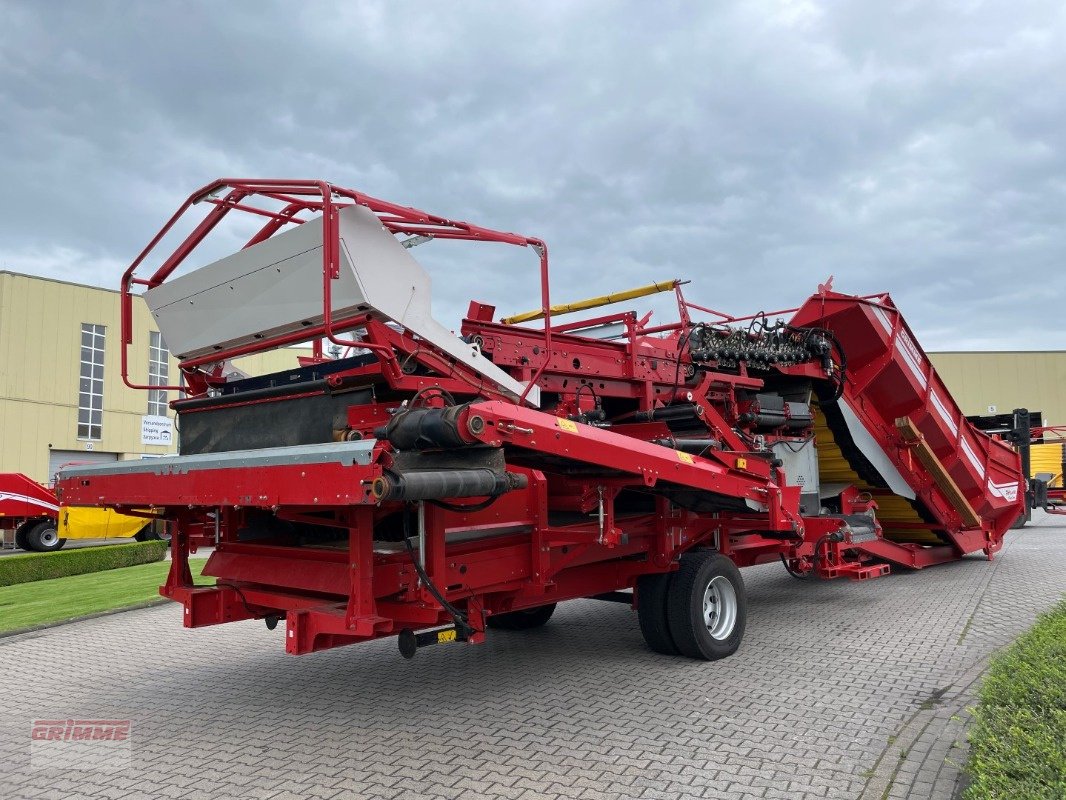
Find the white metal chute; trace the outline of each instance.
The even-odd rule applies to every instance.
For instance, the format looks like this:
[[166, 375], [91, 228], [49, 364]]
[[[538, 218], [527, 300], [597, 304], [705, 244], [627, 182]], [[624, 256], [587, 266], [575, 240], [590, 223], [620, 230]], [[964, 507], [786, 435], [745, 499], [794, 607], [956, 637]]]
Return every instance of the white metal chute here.
[[[184, 361], [265, 338], [294, 332], [322, 323], [322, 223], [318, 218], [146, 291], [144, 297], [171, 352]], [[483, 356], [477, 348], [462, 341], [431, 315], [431, 278], [396, 237], [383, 226], [373, 211], [355, 204], [338, 212], [340, 277], [331, 286], [333, 319], [368, 312], [380, 320], [395, 322], [472, 369], [505, 392], [518, 398], [527, 388]], [[526, 399], [538, 406], [539, 387], [531, 387]]]

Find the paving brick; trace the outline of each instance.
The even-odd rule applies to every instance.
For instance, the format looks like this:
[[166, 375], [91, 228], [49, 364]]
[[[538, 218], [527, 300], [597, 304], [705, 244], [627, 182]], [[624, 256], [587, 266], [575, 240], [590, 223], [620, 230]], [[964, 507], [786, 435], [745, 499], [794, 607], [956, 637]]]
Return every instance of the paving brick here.
[[[966, 713], [989, 655], [1015, 638], [1066, 590], [1066, 529], [1045, 518], [1013, 534], [992, 563], [980, 558], [863, 583], [794, 581], [777, 564], [745, 570], [750, 614], [745, 643], [735, 657], [708, 664], [656, 656], [643, 646], [634, 615], [621, 605], [583, 601], [563, 604], [547, 627], [526, 633], [495, 632], [484, 646], [429, 649], [410, 662], [399, 659], [392, 640], [294, 658], [283, 654], [281, 635], [251, 621], [191, 631], [181, 628], [179, 608], [165, 605], [0, 640], [0, 671], [63, 674], [64, 680], [7, 693], [0, 727], [0, 798], [98, 798], [238, 796], [244, 798], [477, 798], [627, 800], [642, 797], [768, 798], [951, 797], [964, 761]], [[132, 718], [134, 768], [121, 774], [30, 770], [29, 728], [32, 718]]]

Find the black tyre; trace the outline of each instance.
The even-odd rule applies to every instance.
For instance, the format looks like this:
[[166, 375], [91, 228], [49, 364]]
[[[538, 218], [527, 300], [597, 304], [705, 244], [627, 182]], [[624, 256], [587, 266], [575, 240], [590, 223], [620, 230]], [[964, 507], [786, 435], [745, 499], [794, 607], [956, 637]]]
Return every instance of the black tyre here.
[[14, 535], [15, 543], [18, 548], [24, 550], [30, 550], [27, 539], [28, 532], [39, 523], [39, 520], [29, 520], [16, 527]]
[[673, 577], [673, 572], [640, 576], [637, 582], [637, 613], [641, 632], [649, 648], [655, 652], [666, 655], [677, 655], [679, 650], [670, 633], [667, 616], [667, 600], [669, 587]]
[[168, 525], [165, 521], [155, 520], [146, 524], [133, 538], [140, 542], [161, 540], [169, 542], [171, 538]]
[[695, 659], [716, 660], [730, 656], [737, 650], [742, 640], [746, 622], [746, 594], [740, 572], [731, 560], [719, 554], [708, 551], [695, 551], [682, 556], [680, 569], [673, 577], [668, 590], [667, 603], [667, 615], [670, 633], [680, 653]]
[[504, 630], [526, 630], [540, 627], [547, 623], [556, 609], [556, 604], [552, 603], [547, 605], [489, 616], [486, 621], [489, 628]]
[[39, 552], [49, 552], [61, 549], [67, 539], [58, 537], [57, 525], [55, 521], [49, 520], [40, 522], [28, 530], [25, 537], [27, 549]]

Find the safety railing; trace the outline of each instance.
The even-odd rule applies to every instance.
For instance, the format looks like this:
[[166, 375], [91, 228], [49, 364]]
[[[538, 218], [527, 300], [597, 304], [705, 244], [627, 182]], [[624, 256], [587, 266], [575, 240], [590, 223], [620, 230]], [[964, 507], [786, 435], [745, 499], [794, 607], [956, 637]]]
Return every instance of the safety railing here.
[[[207, 384], [193, 378], [200, 368], [237, 357], [311, 340], [320, 355], [322, 338], [343, 347], [356, 347], [374, 351], [390, 350], [388, 346], [357, 340], [339, 338], [341, 333], [357, 329], [368, 321], [366, 313], [335, 320], [332, 305], [332, 283], [340, 278], [338, 211], [355, 203], [371, 210], [390, 233], [439, 239], [495, 242], [534, 248], [540, 261], [541, 298], [546, 350], [550, 352], [552, 329], [547, 245], [539, 239], [493, 230], [392, 203], [320, 180], [260, 179], [221, 178], [191, 194], [124, 272], [120, 287], [121, 317], [121, 372], [123, 381], [129, 388], [199, 394]], [[319, 214], [323, 228], [322, 322], [293, 333], [275, 335], [179, 362], [187, 383], [176, 385], [137, 383], [130, 379], [128, 350], [133, 341], [133, 301], [136, 287], [153, 288], [165, 282], [231, 211], [262, 217], [267, 220], [244, 245], [244, 249], [265, 241], [285, 227], [310, 222], [300, 214]], [[137, 271], [191, 208], [204, 202], [213, 207], [149, 277], [138, 277]], [[517, 401], [523, 402], [548, 362], [546, 358]], [[258, 197], [284, 205], [278, 211], [255, 204]]]

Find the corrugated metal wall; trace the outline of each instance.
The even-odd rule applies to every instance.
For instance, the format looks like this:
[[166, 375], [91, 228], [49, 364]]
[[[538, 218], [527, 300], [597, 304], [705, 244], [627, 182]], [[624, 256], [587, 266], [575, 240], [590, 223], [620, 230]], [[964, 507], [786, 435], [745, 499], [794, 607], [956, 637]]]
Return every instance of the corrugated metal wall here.
[[[1015, 408], [1022, 407], [1043, 412], [1045, 425], [1066, 425], [1066, 351], [1045, 351], [1041, 352], [953, 352], [929, 353], [929, 357], [965, 414], [970, 415], [1011, 412]], [[996, 412], [989, 412], [989, 406], [996, 406]]]

